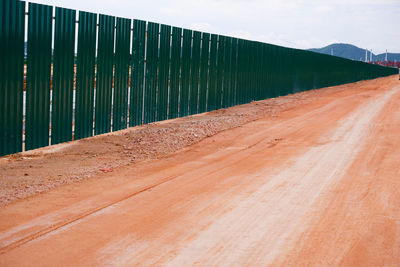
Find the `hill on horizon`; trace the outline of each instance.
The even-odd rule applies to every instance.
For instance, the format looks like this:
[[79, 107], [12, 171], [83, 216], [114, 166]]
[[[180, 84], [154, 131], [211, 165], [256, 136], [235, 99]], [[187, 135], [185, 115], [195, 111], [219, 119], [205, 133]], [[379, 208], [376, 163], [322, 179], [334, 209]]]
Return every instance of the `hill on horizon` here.
[[[360, 48], [356, 46], [349, 44], [337, 43], [326, 46], [322, 48], [312, 48], [307, 50], [319, 53], [331, 55], [332, 51], [334, 56], [337, 56], [353, 60], [364, 61], [365, 59], [365, 49]], [[388, 53], [388, 61], [400, 61], [400, 53]], [[377, 55], [373, 53], [372, 56], [372, 61], [385, 61], [385, 53], [379, 54]], [[369, 52], [368, 54], [368, 60], [369, 58]]]

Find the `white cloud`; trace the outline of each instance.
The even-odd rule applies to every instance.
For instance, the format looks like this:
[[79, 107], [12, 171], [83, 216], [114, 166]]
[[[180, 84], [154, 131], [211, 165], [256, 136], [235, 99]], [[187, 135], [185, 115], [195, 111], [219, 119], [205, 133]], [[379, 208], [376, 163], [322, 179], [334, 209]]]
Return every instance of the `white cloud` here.
[[190, 26], [191, 29], [198, 31], [206, 32], [211, 33], [217, 33], [217, 32], [212, 25], [206, 22], [195, 22], [197, 23], [192, 23]]
[[187, 28], [269, 42], [276, 44], [300, 48], [317, 47], [328, 44], [333, 41], [338, 42], [350, 43], [363, 47], [371, 48], [377, 52], [384, 52], [386, 48], [390, 51], [400, 52], [400, 36], [398, 28], [398, 14], [400, 14], [400, 0], [313, 0], [268, 0], [168, 0], [113, 0], [32, 0], [42, 3], [126, 17], [135, 18], [163, 23]]
[[325, 13], [333, 11], [333, 7], [331, 6], [318, 6], [315, 8], [316, 12], [321, 13]]

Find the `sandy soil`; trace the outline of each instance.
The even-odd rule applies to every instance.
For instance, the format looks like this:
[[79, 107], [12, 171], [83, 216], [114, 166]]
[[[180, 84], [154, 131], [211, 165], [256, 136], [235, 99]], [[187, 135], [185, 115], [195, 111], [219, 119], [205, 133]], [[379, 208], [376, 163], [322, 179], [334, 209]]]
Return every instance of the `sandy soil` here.
[[400, 144], [400, 84], [396, 76], [374, 80], [311, 91], [194, 116], [129, 129], [124, 131], [1, 158], [0, 163], [1, 200], [3, 205], [0, 209], [0, 266], [56, 265], [173, 266], [295, 266], [400, 266]]

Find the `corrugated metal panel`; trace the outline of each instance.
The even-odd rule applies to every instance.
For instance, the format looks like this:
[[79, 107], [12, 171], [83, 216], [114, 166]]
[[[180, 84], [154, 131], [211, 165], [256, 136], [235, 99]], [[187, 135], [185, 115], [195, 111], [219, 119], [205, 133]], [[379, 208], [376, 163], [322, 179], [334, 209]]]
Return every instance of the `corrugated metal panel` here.
[[156, 118], [156, 105], [157, 83], [157, 76], [158, 54], [159, 26], [159, 24], [150, 22], [148, 24], [147, 38], [146, 61], [146, 79], [145, 90], [144, 123], [154, 122]]
[[74, 68], [75, 28], [75, 24], [76, 14], [75, 10], [56, 8], [55, 17], [54, 57], [53, 67], [52, 110], [51, 116], [52, 120], [51, 127], [51, 143], [55, 144], [72, 140], [72, 118], [73, 96]]
[[250, 96], [249, 100], [252, 101], [256, 100], [255, 99], [256, 85], [256, 64], [257, 60], [255, 55], [256, 53], [256, 46], [255, 42], [250, 41], [249, 44], [250, 49], [249, 50], [249, 78], [250, 92]]
[[130, 118], [129, 125], [132, 126], [141, 125], [143, 122], [142, 118], [143, 114], [143, 108], [144, 86], [144, 74], [145, 52], [146, 30], [146, 22], [139, 20], [134, 20], [133, 24], [132, 57], [131, 87], [130, 96]]
[[242, 103], [247, 103], [251, 101], [251, 89], [252, 91], [251, 84], [250, 71], [250, 67], [249, 67], [251, 59], [251, 55], [249, 50], [250, 46], [250, 42], [247, 40], [245, 40], [244, 45], [244, 50], [245, 54], [244, 61], [244, 85], [243, 90], [245, 91], [244, 94], [244, 102]]
[[[282, 67], [282, 85], [283, 89], [282, 94], [285, 95], [289, 94], [291, 90], [289, 80], [290, 82], [290, 77], [289, 69], [290, 71], [289, 64], [289, 51], [288, 49], [284, 49], [287, 51], [282, 51], [281, 63]], [[309, 88], [312, 88], [313, 80], [313, 74], [314, 73], [310, 72], [310, 82], [311, 87]]]
[[209, 58], [210, 38], [210, 34], [206, 33], [202, 33], [201, 52], [200, 72], [199, 97], [199, 102], [198, 113], [202, 113], [206, 111], [207, 97], [209, 70], [208, 65], [209, 67]]
[[263, 74], [264, 78], [263, 83], [263, 88], [262, 97], [263, 99], [268, 98], [268, 97], [270, 90], [270, 80], [269, 65], [268, 50], [269, 46], [267, 44], [263, 44]]
[[113, 65], [115, 29], [115, 17], [103, 15], [99, 15], [98, 45], [97, 62], [96, 90], [95, 113], [95, 134], [100, 134], [110, 132], [111, 130], [112, 89], [113, 85]]
[[[287, 78], [286, 85], [288, 89], [288, 94], [292, 94], [294, 91], [293, 92], [292, 82], [294, 78], [294, 69], [293, 58], [294, 50], [292, 49], [291, 48], [288, 52], [287, 58], [286, 60], [287, 74]], [[316, 79], [315, 82], [317, 82]]]
[[255, 98], [256, 100], [260, 100], [261, 98], [261, 79], [262, 81], [261, 72], [261, 67], [262, 69], [261, 63], [262, 53], [260, 44], [261, 44], [260, 42], [256, 42], [256, 48], [255, 52], [256, 62], [255, 70], [256, 76], [256, 87]]
[[230, 52], [229, 75], [230, 84], [229, 87], [229, 96], [228, 107], [236, 105], [235, 104], [235, 66], [236, 54], [234, 42], [237, 39], [230, 37], [230, 45], [229, 43], [230, 48]]
[[279, 95], [278, 92], [278, 81], [277, 83], [278, 73], [277, 61], [278, 59], [277, 52], [277, 47], [275, 46], [271, 46], [269, 56], [271, 67], [270, 71], [271, 75], [271, 97], [275, 97]]
[[259, 56], [259, 42], [253, 42], [253, 62], [254, 62], [252, 71], [253, 75], [253, 82], [254, 86], [253, 95], [253, 100], [260, 100], [258, 99], [259, 85], [259, 61], [260, 63]]
[[238, 58], [238, 39], [236, 38], [232, 38], [232, 70], [231, 74], [232, 84], [232, 92], [231, 105], [237, 105], [237, 78]]
[[263, 94], [265, 90], [265, 84], [264, 65], [264, 44], [260, 42], [259, 45], [259, 82], [258, 99], [264, 99]]
[[236, 98], [237, 104], [242, 104], [244, 101], [243, 96], [244, 92], [243, 87], [243, 70], [244, 50], [244, 40], [242, 39], [238, 39], [238, 56], [237, 60], [238, 62], [237, 81], [237, 91]]
[[27, 82], [26, 105], [26, 150], [28, 150], [49, 145], [50, 96], [51, 54], [52, 32], [52, 7], [38, 4], [29, 3], [28, 39], [27, 58]]
[[22, 127], [23, 119], [23, 87], [24, 79], [23, 75], [24, 71], [24, 39], [25, 17], [25, 3], [13, 0], [4, 0], [0, 2], [0, 96], [0, 156], [22, 151], [22, 135], [23, 131]]
[[173, 27], [172, 30], [171, 54], [171, 59], [170, 82], [169, 106], [168, 118], [170, 119], [178, 117], [179, 113], [178, 114], [179, 98], [180, 78], [181, 56], [182, 28]]
[[168, 94], [169, 80], [170, 58], [170, 51], [171, 31], [171, 27], [166, 25], [161, 25], [160, 37], [159, 66], [158, 90], [157, 109], [157, 121], [159, 121], [167, 119], [168, 103]]
[[213, 34], [211, 35], [210, 50], [210, 55], [209, 76], [209, 85], [208, 90], [207, 107], [207, 111], [215, 110], [216, 108], [216, 104], [217, 82], [217, 53], [218, 39], [218, 35]]
[[247, 87], [246, 92], [246, 98], [245, 103], [251, 102], [253, 99], [253, 81], [252, 79], [253, 75], [252, 71], [253, 63], [252, 47], [253, 43], [250, 41], [245, 40], [247, 41], [245, 42], [246, 48], [246, 56], [245, 71], [246, 75], [245, 82]]
[[271, 71], [273, 67], [270, 54], [271, 54], [271, 49], [272, 45], [267, 44], [266, 47], [265, 59], [266, 63], [267, 80], [267, 88], [265, 89], [266, 91], [266, 97], [272, 97], [273, 93], [273, 86], [272, 81], [273, 83], [272, 76], [273, 76], [271, 72], [273, 71]]
[[260, 76], [259, 87], [260, 85], [259, 92], [259, 99], [265, 99], [265, 95], [264, 95], [267, 90], [267, 74], [265, 70], [267, 61], [265, 58], [266, 54], [265, 53], [265, 45], [264, 43], [260, 43], [259, 46], [260, 56], [260, 64], [259, 62], [260, 70]]
[[189, 115], [196, 114], [198, 111], [199, 79], [200, 61], [200, 53], [201, 37], [201, 33], [197, 31], [193, 31], [192, 44], [190, 68], [190, 77], [189, 100]]
[[257, 42], [253, 42], [254, 48], [254, 54], [253, 52], [254, 57], [253, 59], [254, 65], [253, 69], [254, 77], [253, 75], [254, 87], [254, 95], [253, 99], [255, 100], [259, 100], [259, 61], [260, 63], [259, 56], [259, 43]]
[[79, 139], [93, 135], [93, 121], [94, 89], [95, 65], [96, 34], [97, 14], [79, 11], [78, 43], [77, 64], [76, 102], [75, 115], [75, 139]]
[[254, 50], [254, 42], [250, 41], [248, 43], [248, 66], [247, 64], [248, 70], [248, 81], [249, 91], [248, 102], [250, 102], [254, 100], [254, 93], [255, 89], [254, 85], [255, 81], [254, 77], [255, 75], [254, 70], [255, 65]]
[[244, 103], [248, 103], [252, 101], [252, 90], [251, 71], [251, 59], [252, 61], [251, 52], [251, 42], [246, 40], [245, 43], [245, 62], [244, 66], [245, 70], [245, 74], [244, 85], [246, 85], [242, 88], [245, 90], [245, 99]]
[[188, 114], [189, 94], [190, 78], [190, 67], [191, 53], [192, 31], [187, 29], [183, 29], [182, 55], [181, 76], [180, 102], [179, 107], [179, 116], [181, 117], [189, 115]]
[[[300, 51], [300, 53], [297, 53], [297, 58], [299, 61], [298, 67], [297, 65], [299, 80], [298, 78], [299, 83], [299, 87], [300, 91], [303, 91], [306, 87], [306, 67], [305, 63], [307, 62], [303, 62], [305, 54], [304, 55], [303, 51]], [[330, 84], [330, 83], [328, 80], [328, 84]]]
[[254, 66], [253, 70], [254, 74], [254, 100], [259, 100], [259, 93], [260, 69], [260, 60], [259, 55], [260, 57], [259, 48], [259, 42], [254, 42]]
[[129, 76], [130, 50], [130, 33], [131, 19], [117, 18], [116, 37], [115, 62], [114, 96], [113, 97], [113, 125], [112, 130], [115, 131], [127, 128], [128, 108], [128, 98]]
[[231, 90], [231, 64], [232, 48], [231, 46], [232, 42], [230, 37], [225, 37], [225, 45], [224, 58], [225, 62], [224, 67], [224, 71], [223, 90], [222, 103], [222, 107], [226, 108], [230, 106]]
[[219, 35], [218, 43], [217, 58], [217, 84], [216, 101], [216, 105], [215, 109], [219, 109], [222, 107], [223, 89], [224, 78], [225, 60], [225, 40], [226, 40], [225, 36]]
[[266, 71], [268, 59], [266, 57], [266, 47], [268, 47], [264, 44], [263, 43], [261, 47], [262, 51], [262, 80], [261, 85], [262, 83], [261, 99], [265, 99], [267, 97], [266, 94], [268, 91], [268, 72]]
[[247, 68], [249, 56], [247, 50], [248, 42], [247, 40], [243, 40], [242, 47], [243, 54], [242, 59], [242, 104], [250, 101], [249, 96], [248, 98], [250, 89], [248, 82], [248, 72]]
[[263, 92], [263, 99], [268, 98], [268, 96], [270, 92], [271, 87], [270, 84], [270, 80], [269, 63], [268, 53], [269, 45], [265, 44], [263, 44], [263, 72], [264, 78], [263, 85], [264, 83]]

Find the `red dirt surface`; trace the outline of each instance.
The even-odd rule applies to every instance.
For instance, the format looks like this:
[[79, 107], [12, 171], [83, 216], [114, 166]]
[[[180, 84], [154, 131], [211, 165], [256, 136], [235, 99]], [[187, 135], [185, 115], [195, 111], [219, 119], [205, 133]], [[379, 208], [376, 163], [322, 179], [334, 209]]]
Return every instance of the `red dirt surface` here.
[[396, 76], [311, 91], [184, 118], [133, 128], [124, 131], [0, 158], [1, 201], [3, 205], [0, 209], [0, 266], [54, 265], [179, 266], [240, 266], [291, 265], [314, 266], [398, 266], [400, 262], [400, 84]]

